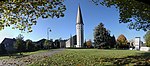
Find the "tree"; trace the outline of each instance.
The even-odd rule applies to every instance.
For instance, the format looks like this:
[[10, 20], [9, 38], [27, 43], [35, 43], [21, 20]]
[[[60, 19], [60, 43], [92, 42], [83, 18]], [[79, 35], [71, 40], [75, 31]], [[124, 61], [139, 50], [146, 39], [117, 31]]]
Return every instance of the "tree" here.
[[[41, 45], [36, 49], [44, 49], [44, 46], [43, 46], [46, 39], [42, 39], [38, 41], [37, 40], [38, 45]], [[35, 45], [35, 44], [34, 43], [34, 45]], [[36, 45], [37, 45], [37, 44], [36, 43]]]
[[146, 46], [149, 47], [150, 47], [150, 31], [146, 31], [148, 32], [144, 35], [144, 38], [146, 42]]
[[105, 28], [103, 23], [100, 23], [96, 28], [95, 26], [94, 33], [94, 45], [95, 43], [97, 47], [104, 46], [109, 46], [107, 45], [103, 45], [100, 43], [106, 42], [103, 44], [108, 44], [108, 43], [110, 36], [110, 31]]
[[50, 49], [51, 45], [51, 44], [50, 40], [45, 40], [44, 45], [45, 50], [46, 49]]
[[83, 44], [83, 47], [86, 48], [87, 47], [86, 42], [86, 38]]
[[64, 6], [64, 1], [62, 0], [4, 0], [0, 1], [0, 30], [4, 29], [6, 27], [10, 27], [10, 26], [14, 29], [18, 29], [22, 31], [28, 30], [28, 32], [32, 32], [32, 25], [36, 25], [37, 21], [37, 20], [39, 17], [44, 18], [51, 18], [58, 17], [56, 18], [63, 17], [64, 17], [64, 12], [66, 9], [65, 4]]
[[17, 38], [16, 36], [16, 41], [14, 45], [14, 46], [19, 52], [21, 56], [21, 52], [25, 50], [25, 45], [23, 40], [24, 36], [20, 34], [19, 34]]
[[26, 41], [26, 50], [29, 51], [34, 51], [34, 43], [33, 45], [32, 40], [28, 39]]
[[114, 35], [111, 37], [109, 38], [111, 38], [109, 42], [110, 43], [109, 46], [110, 44], [110, 48], [114, 48], [116, 44], [116, 40]]
[[119, 10], [120, 15], [119, 22], [122, 23], [128, 23], [129, 30], [130, 29], [134, 29], [139, 30], [141, 29], [145, 31], [150, 30], [150, 5], [147, 4], [148, 2], [147, 3], [141, 0], [93, 0], [91, 1], [97, 5], [101, 4], [101, 5], [109, 7], [114, 6]]
[[91, 48], [92, 44], [92, 42], [90, 38], [86, 43], [87, 48]]
[[127, 48], [128, 44], [127, 45], [128, 42], [126, 38], [122, 33], [117, 39], [118, 48]]
[[54, 42], [55, 46], [54, 48], [60, 48], [60, 43], [58, 39], [57, 38]]

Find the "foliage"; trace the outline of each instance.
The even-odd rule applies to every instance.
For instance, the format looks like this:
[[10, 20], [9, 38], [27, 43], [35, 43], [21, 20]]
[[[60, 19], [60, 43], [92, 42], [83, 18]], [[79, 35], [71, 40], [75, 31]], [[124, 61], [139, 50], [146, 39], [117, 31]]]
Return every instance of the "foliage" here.
[[51, 45], [51, 44], [50, 40], [45, 40], [44, 45], [45, 50], [46, 49], [50, 49]]
[[60, 48], [60, 43], [58, 39], [57, 38], [54, 42], [55, 46], [54, 48]]
[[128, 23], [129, 30], [130, 29], [134, 29], [139, 30], [141, 29], [145, 31], [150, 30], [150, 25], [149, 27], [150, 23], [150, 5], [146, 4], [142, 2], [139, 2], [143, 0], [93, 0], [91, 1], [97, 5], [101, 4], [101, 5], [109, 7], [114, 6], [119, 10], [120, 15], [119, 22], [122, 23]]
[[128, 42], [126, 38], [122, 33], [117, 39], [118, 47], [119, 48], [126, 48]]
[[16, 41], [14, 45], [14, 46], [20, 53], [21, 55], [21, 52], [25, 50], [25, 44], [23, 40], [24, 36], [23, 38], [23, 35], [19, 34], [17, 38], [16, 36]]
[[[36, 51], [41, 49], [41, 46], [35, 43], [32, 44], [34, 44], [34, 48], [32, 48]], [[44, 43], [43, 42], [43, 44], [44, 44]], [[44, 50], [44, 47], [43, 48]]]
[[104, 49], [109, 49], [110, 47], [109, 48], [109, 43], [107, 42], [102, 42], [99, 46], [98, 50], [99, 48]]
[[150, 47], [150, 31], [146, 31], [148, 32], [144, 35], [144, 38], [146, 42], [146, 46], [149, 47]]
[[108, 42], [110, 39], [110, 31], [105, 28], [103, 23], [100, 23], [96, 28], [95, 26], [94, 33], [94, 44], [96, 44], [96, 46], [100, 48], [100, 46], [109, 46], [107, 45], [102, 45], [103, 42], [106, 42], [108, 44], [110, 42]]
[[86, 43], [87, 48], [91, 48], [92, 46], [92, 42], [90, 38]]
[[[142, 59], [138, 59], [141, 57], [144, 57], [139, 54], [144, 53], [144, 52], [137, 51], [123, 50], [106, 50], [90, 49], [66, 49], [66, 50], [60, 53], [54, 55], [50, 57], [44, 59], [44, 60], [36, 62], [30, 66], [106, 66], [104, 65], [115, 66], [126, 65], [126, 64], [130, 66], [135, 65], [143, 60], [145, 61], [145, 63], [149, 62], [149, 61], [145, 59], [146, 60]], [[134, 57], [135, 55], [135, 59]]]
[[26, 41], [26, 50], [29, 51], [34, 51], [34, 47], [35, 47], [33, 43], [32, 44], [32, 40], [28, 39]]
[[128, 42], [126, 38], [122, 33], [117, 39], [117, 41], [121, 43], [122, 44], [126, 44]]
[[109, 42], [110, 44], [110, 48], [114, 48], [116, 44], [116, 40], [114, 35], [113, 35], [110, 40]]
[[3, 0], [1, 1], [0, 2], [0, 30], [4, 29], [6, 27], [10, 27], [10, 26], [14, 29], [16, 28], [22, 31], [28, 30], [28, 32], [32, 32], [32, 25], [36, 25], [37, 21], [37, 19], [41, 17], [42, 18], [51, 18], [58, 17], [56, 18], [63, 17], [64, 17], [64, 12], [66, 9], [66, 8], [63, 2], [65, 1], [61, 0], [35, 0], [37, 1], [33, 0]]
[[86, 39], [83, 44], [83, 48], [86, 48], [87, 44], [86, 46]]
[[25, 37], [21, 34], [19, 34], [16, 38], [16, 39], [20, 39], [23, 40], [24, 38]]
[[37, 46], [37, 49], [44, 49], [44, 46], [43, 46], [46, 39], [42, 39], [38, 41], [37, 42], [39, 46]]

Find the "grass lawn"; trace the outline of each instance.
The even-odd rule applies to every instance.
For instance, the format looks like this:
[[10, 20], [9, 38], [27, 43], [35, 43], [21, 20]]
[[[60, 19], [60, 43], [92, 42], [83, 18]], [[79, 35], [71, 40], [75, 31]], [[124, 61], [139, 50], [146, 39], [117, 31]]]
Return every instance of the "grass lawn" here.
[[[28, 55], [37, 54], [38, 53], [51, 51], [52, 50], [37, 50], [39, 51], [31, 52], [23, 52], [23, 55]], [[18, 54], [19, 54], [19, 53], [18, 52]]]
[[31, 65], [32, 66], [92, 66], [109, 65], [150, 65], [150, 52], [146, 52], [130, 50], [108, 50], [92, 49], [66, 49], [66, 50], [60, 53], [59, 53], [47, 58], [44, 60], [39, 61]]
[[[31, 52], [22, 52], [24, 57], [25, 56], [26, 56], [38, 53], [50, 51], [52, 50], [37, 50], [39, 51]], [[20, 55], [19, 54], [19, 53], [15, 54], [12, 54], [14, 55], [10, 57], [6, 55], [4, 56], [0, 56], [0, 60], [3, 59], [7, 59], [14, 58]]]

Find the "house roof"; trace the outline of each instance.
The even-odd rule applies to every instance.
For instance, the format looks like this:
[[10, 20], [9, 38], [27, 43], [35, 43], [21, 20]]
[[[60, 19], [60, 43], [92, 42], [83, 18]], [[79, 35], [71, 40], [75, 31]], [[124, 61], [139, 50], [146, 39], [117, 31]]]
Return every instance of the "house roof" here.
[[12, 38], [4, 38], [4, 39], [1, 44], [12, 44], [17, 40], [15, 38], [11, 39]]

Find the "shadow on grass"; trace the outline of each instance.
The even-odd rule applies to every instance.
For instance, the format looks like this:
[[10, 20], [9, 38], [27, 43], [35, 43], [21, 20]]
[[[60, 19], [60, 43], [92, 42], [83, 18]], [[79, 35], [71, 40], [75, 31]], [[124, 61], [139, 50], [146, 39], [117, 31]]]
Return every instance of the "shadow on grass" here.
[[19, 54], [15, 53], [13, 54], [4, 54], [0, 55], [0, 57], [4, 57], [8, 56], [10, 58], [20, 58], [25, 57], [30, 55]]
[[149, 65], [148, 66], [150, 65], [150, 52], [144, 52], [146, 53], [141, 53], [135, 56], [129, 56], [122, 58], [104, 58], [102, 62], [111, 62], [115, 65], [136, 65], [134, 66], [139, 65], [147, 65], [145, 66]]

